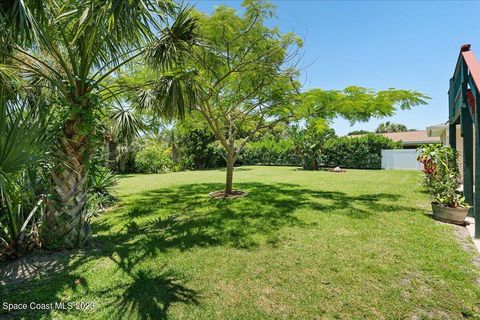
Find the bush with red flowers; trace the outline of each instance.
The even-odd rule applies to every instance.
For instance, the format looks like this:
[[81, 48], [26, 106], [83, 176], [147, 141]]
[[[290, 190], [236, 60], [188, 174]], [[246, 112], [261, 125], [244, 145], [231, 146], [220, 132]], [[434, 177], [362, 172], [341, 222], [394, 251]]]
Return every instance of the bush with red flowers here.
[[463, 195], [457, 191], [460, 184], [460, 175], [458, 165], [458, 155], [455, 149], [449, 146], [435, 145], [425, 145], [420, 148], [420, 153], [417, 160], [423, 164], [424, 180], [424, 185], [433, 198], [435, 203], [448, 207], [465, 207], [465, 203]]

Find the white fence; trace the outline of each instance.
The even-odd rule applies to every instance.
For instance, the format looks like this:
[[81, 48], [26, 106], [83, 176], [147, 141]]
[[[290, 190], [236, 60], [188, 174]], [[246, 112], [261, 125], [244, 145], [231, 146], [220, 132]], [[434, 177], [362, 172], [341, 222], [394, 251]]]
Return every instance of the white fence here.
[[421, 164], [417, 161], [418, 151], [414, 149], [400, 149], [396, 150], [382, 150], [382, 154], [381, 169], [401, 169], [420, 170], [422, 169]]

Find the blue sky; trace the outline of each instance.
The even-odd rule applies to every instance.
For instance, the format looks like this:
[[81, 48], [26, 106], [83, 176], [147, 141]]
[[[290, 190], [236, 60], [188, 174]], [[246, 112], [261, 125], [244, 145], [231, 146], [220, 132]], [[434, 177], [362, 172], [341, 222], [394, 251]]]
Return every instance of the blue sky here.
[[[409, 111], [399, 111], [392, 118], [372, 119], [367, 123], [357, 123], [352, 128], [347, 121], [340, 119], [334, 121], [333, 126], [338, 135], [342, 135], [354, 130], [361, 129], [374, 130], [380, 122], [389, 121], [405, 124], [410, 128], [423, 129], [427, 126], [448, 121], [448, 84], [454, 68], [461, 44], [468, 43], [472, 44], [472, 49], [480, 61], [480, 1], [400, 1], [396, 2], [382, 1], [284, 1], [272, 1], [277, 7], [277, 19], [271, 22], [285, 32], [292, 31], [304, 38], [303, 64], [309, 66], [304, 70], [305, 88], [341, 89], [350, 85], [364, 86], [378, 90], [390, 88], [413, 89], [425, 93], [432, 98], [427, 106], [421, 106]], [[216, 5], [224, 4], [240, 9], [241, 1], [194, 1], [190, 1], [196, 8], [210, 13]]]

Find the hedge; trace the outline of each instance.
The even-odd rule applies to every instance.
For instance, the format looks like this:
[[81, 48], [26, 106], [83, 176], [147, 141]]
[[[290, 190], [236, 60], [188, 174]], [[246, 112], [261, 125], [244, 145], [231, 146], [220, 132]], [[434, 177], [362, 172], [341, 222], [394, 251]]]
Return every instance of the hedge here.
[[294, 143], [290, 140], [283, 140], [277, 141], [273, 139], [264, 139], [247, 144], [240, 156], [238, 163], [244, 165], [275, 165], [279, 166], [290, 165], [300, 165], [301, 161], [298, 157], [294, 155]]
[[359, 137], [340, 137], [332, 139], [326, 141], [323, 152], [322, 161], [324, 165], [333, 167], [338, 166], [345, 168], [370, 169], [381, 169], [381, 153], [382, 149], [398, 149], [402, 148], [402, 142], [396, 142], [382, 135], [370, 134]]

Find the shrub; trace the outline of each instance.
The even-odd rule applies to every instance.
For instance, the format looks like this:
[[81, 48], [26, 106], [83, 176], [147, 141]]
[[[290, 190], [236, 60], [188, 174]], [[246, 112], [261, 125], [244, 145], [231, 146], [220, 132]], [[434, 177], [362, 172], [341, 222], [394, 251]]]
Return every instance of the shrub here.
[[209, 129], [202, 125], [201, 122], [189, 122], [182, 123], [179, 128], [179, 132], [177, 138], [179, 160], [181, 169], [196, 169], [213, 168], [221, 166], [225, 166], [225, 162], [221, 155], [217, 150], [216, 139]]
[[309, 122], [305, 128], [295, 128], [292, 130], [293, 148], [293, 152], [298, 158], [304, 170], [318, 170], [323, 152], [324, 144], [328, 140], [336, 137], [334, 130], [327, 127], [319, 127], [317, 123], [313, 122]]
[[159, 173], [168, 171], [172, 170], [173, 165], [171, 157], [171, 149], [165, 149], [160, 143], [150, 142], [135, 154], [135, 164], [136, 172], [141, 173]]
[[332, 139], [326, 141], [323, 152], [322, 161], [324, 165], [333, 167], [337, 166], [349, 168], [368, 169], [381, 169], [381, 153], [382, 149], [398, 149], [402, 146], [401, 142], [395, 142], [388, 138], [381, 135], [371, 134], [359, 137], [340, 137]]
[[427, 146], [422, 146], [420, 155], [418, 156], [418, 160], [423, 164], [424, 180], [424, 185], [434, 199], [434, 201], [444, 206], [453, 207], [461, 207], [465, 206], [464, 198], [457, 190], [459, 186], [460, 176], [458, 165], [458, 155], [455, 149], [448, 146], [436, 145], [429, 145]]
[[111, 169], [101, 166], [94, 166], [91, 170], [87, 184], [89, 195], [89, 199], [88, 204], [89, 208], [92, 212], [96, 212], [102, 210], [106, 208], [113, 203], [116, 199], [115, 195], [111, 191], [118, 181], [116, 176], [109, 170]]
[[273, 139], [263, 139], [258, 141], [249, 143], [240, 156], [239, 162], [245, 165], [254, 165], [258, 164], [265, 165], [299, 165], [301, 161], [299, 159], [294, 153], [294, 146], [292, 140], [283, 140], [277, 141]]

